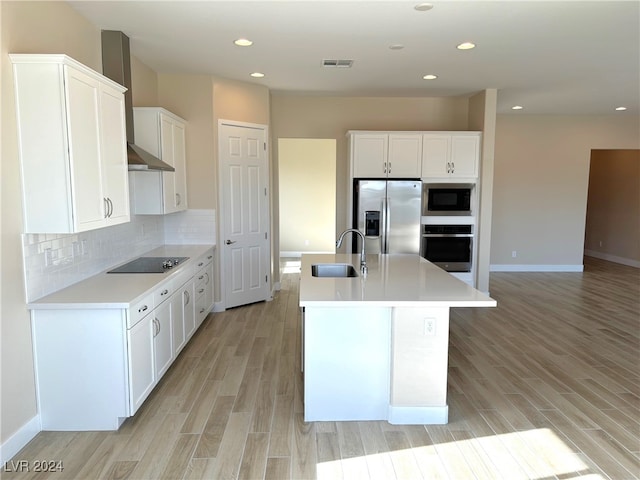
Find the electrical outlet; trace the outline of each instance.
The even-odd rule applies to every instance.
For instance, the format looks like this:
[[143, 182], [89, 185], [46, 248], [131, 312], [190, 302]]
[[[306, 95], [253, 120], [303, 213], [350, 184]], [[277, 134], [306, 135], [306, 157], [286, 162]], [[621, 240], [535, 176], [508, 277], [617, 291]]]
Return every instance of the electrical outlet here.
[[435, 319], [433, 318], [425, 318], [424, 321], [424, 335], [427, 336], [434, 336], [435, 334]]
[[517, 256], [517, 251], [513, 250], [515, 251], [512, 251], [511, 256], [512, 254], [512, 258], [516, 258]]
[[309, 245], [310, 241], [307, 239], [304, 240], [304, 245], [307, 246]]

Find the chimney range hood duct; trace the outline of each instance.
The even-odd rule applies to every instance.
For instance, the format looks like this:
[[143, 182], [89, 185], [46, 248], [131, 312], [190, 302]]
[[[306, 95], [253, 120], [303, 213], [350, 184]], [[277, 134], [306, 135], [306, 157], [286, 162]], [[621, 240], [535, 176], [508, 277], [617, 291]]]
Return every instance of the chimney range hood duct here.
[[145, 150], [135, 145], [135, 140], [132, 99], [130, 54], [129, 39], [123, 32], [118, 31], [102, 30], [102, 59], [104, 75], [127, 88], [125, 95], [125, 107], [126, 129], [128, 162], [129, 170], [144, 171], [176, 171], [173, 167]]

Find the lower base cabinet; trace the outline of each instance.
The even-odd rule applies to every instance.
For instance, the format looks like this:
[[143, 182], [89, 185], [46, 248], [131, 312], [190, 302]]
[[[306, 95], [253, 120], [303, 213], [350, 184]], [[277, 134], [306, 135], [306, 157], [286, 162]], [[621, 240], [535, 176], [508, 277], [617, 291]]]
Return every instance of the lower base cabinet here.
[[114, 308], [94, 309], [33, 309], [31, 315], [38, 400], [42, 429], [60, 431], [117, 430], [126, 418], [134, 415], [167, 371], [213, 306], [213, 251], [209, 250], [178, 277], [164, 283], [129, 309]]

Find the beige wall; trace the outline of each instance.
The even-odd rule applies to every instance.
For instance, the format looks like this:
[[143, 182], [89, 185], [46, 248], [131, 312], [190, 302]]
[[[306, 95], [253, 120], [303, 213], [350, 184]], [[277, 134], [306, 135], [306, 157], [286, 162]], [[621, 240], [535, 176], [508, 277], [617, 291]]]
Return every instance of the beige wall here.
[[481, 291], [489, 294], [489, 282], [491, 239], [494, 165], [495, 161], [495, 140], [497, 93], [496, 89], [488, 89], [475, 95], [470, 99], [469, 112], [469, 130], [483, 131], [481, 149], [481, 160], [479, 170], [479, 214], [477, 227], [476, 244], [475, 287]]
[[[348, 130], [467, 130], [468, 116], [468, 98], [403, 98], [339, 97], [310, 97], [291, 95], [273, 95], [271, 107], [272, 129], [272, 138], [316, 138], [335, 139], [337, 155], [336, 172], [336, 232], [346, 229], [347, 219], [346, 209], [348, 189], [347, 180], [349, 175], [348, 146], [346, 135]], [[274, 151], [273, 158], [278, 158], [278, 152]]]
[[132, 105], [135, 107], [154, 107], [159, 106], [158, 99], [158, 76], [156, 72], [132, 55], [131, 58]]
[[21, 193], [17, 147], [12, 67], [7, 53], [65, 53], [97, 71], [101, 71], [100, 30], [85, 20], [64, 2], [13, 2], [1, 1], [0, 6], [2, 14], [1, 78], [2, 86], [2, 141], [1, 184], [2, 205], [1, 218], [1, 305], [0, 334], [1, 348], [0, 439], [2, 444], [37, 415], [29, 315], [25, 303], [21, 240], [22, 225], [21, 202]]
[[280, 223], [279, 228], [280, 241], [279, 248], [280, 252], [320, 252], [333, 253], [335, 249], [336, 234], [335, 225], [336, 199], [336, 141], [332, 139], [295, 139], [281, 138], [277, 140], [278, 148], [279, 189], [278, 190]]
[[[523, 116], [511, 114], [497, 116], [492, 230], [491, 265], [582, 265], [590, 155], [592, 149], [638, 149], [640, 142], [640, 120], [633, 115], [581, 116]], [[513, 258], [511, 251], [517, 251], [517, 257]]]
[[612, 258], [636, 266], [640, 266], [640, 150], [592, 150], [589, 175], [585, 241], [585, 252], [604, 258]]

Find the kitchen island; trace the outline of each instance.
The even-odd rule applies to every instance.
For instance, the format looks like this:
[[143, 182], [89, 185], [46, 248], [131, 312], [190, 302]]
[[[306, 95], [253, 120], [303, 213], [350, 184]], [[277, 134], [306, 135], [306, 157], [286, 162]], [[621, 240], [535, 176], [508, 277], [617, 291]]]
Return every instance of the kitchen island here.
[[[359, 255], [341, 254], [310, 254], [302, 256], [299, 305], [303, 308], [302, 343], [302, 364], [304, 376], [304, 421], [386, 420], [393, 424], [444, 424], [448, 422], [447, 387], [447, 369], [449, 326], [449, 308], [454, 307], [494, 307], [496, 301], [417, 255], [367, 255], [368, 275], [362, 276]], [[312, 276], [312, 265], [343, 263], [353, 265], [359, 275], [351, 278]]]

